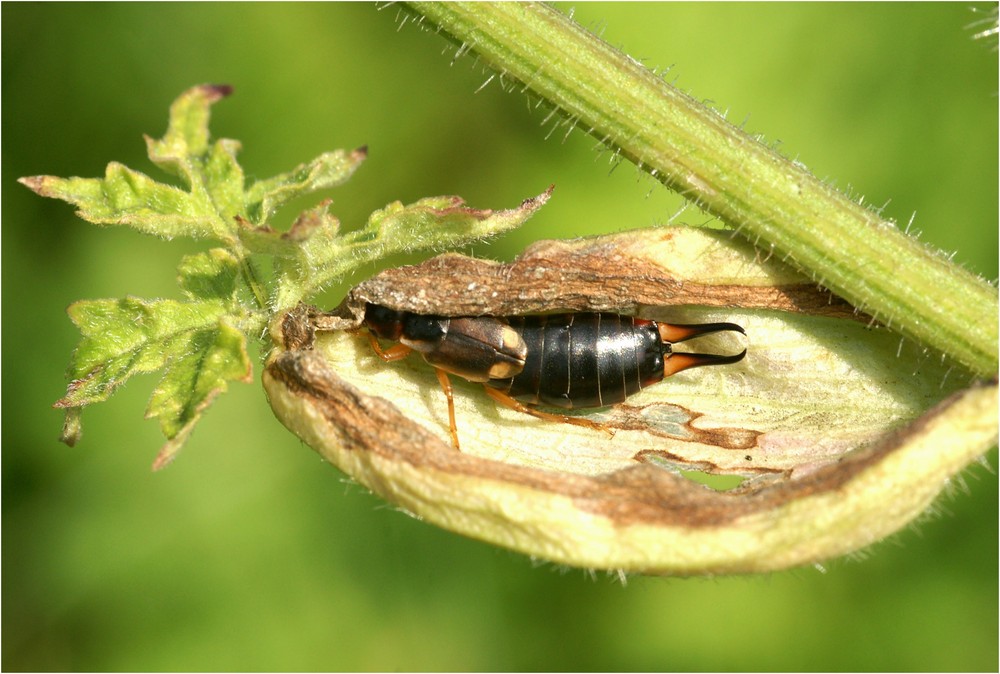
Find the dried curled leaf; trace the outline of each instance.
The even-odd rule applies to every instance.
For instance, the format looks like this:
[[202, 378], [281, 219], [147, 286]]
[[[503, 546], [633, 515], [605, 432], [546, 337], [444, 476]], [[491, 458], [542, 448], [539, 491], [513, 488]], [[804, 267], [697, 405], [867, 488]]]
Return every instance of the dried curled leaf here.
[[772, 309], [840, 318], [859, 318], [857, 312], [843, 300], [817, 289], [814, 283], [777, 260], [760, 260], [751, 245], [732, 238], [730, 232], [675, 227], [569, 241], [541, 241], [534, 244], [509, 265], [455, 254], [444, 254], [415, 267], [391, 268], [357, 286], [341, 308], [341, 315], [358, 323], [360, 319], [355, 310], [367, 300], [402, 310], [450, 315], [514, 315], [562, 309], [632, 313], [639, 307], [688, 305]]
[[[506, 266], [447, 254], [420, 266], [391, 270], [357, 287], [334, 315], [324, 315], [302, 309], [287, 316], [277, 336], [287, 349], [273, 356], [264, 375], [272, 406], [284, 423], [335, 465], [389, 500], [440, 526], [554, 561], [580, 566], [681, 574], [762, 571], [818, 561], [858, 549], [892, 533], [919, 514], [954, 474], [996, 441], [996, 385], [983, 385], [956, 392], [958, 381], [944, 388], [945, 369], [889, 332], [855, 319], [850, 309], [778, 263], [759, 261], [751, 248], [715, 233], [681, 227], [567, 242], [544, 242]], [[617, 405], [587, 415], [614, 429], [614, 437], [586, 428], [548, 422], [498, 408], [475, 385], [459, 383], [456, 404], [463, 453], [449, 447], [446, 405], [430, 369], [416, 358], [388, 366], [373, 356], [363, 337], [339, 330], [355, 328], [366, 300], [406, 310], [453, 314], [509, 314], [561, 309], [613, 310], [684, 322], [732, 320], [747, 328], [750, 355], [738, 365], [681, 373]], [[681, 476], [681, 469], [746, 477], [737, 489], [719, 492]]]

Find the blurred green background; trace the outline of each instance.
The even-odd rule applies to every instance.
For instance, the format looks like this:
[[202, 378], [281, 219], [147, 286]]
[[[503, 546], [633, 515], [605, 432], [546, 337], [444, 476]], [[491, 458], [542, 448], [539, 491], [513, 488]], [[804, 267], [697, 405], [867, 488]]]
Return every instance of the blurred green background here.
[[[399, 25], [399, 8], [351, 4], [2, 4], [3, 669], [108, 670], [520, 670], [995, 670], [998, 665], [997, 475], [978, 465], [968, 471], [925, 521], [858, 557], [764, 577], [693, 579], [630, 578], [625, 588], [612, 576], [553, 567], [421, 524], [351, 484], [274, 421], [259, 385], [236, 385], [216, 402], [174, 465], [155, 475], [148, 469], [163, 439], [142, 413], [155, 380], [144, 376], [84, 416], [84, 440], [73, 450], [56, 443], [62, 416], [50, 406], [64, 391], [63, 373], [77, 336], [63, 309], [76, 298], [176, 296], [174, 265], [197, 245], [86, 225], [64, 204], [39, 198], [14, 182], [21, 175], [97, 176], [112, 159], [160, 177], [146, 159], [141, 134], [162, 135], [169, 103], [187, 87], [202, 82], [231, 83], [237, 93], [214, 107], [213, 133], [243, 141], [246, 173], [263, 178], [337, 147], [370, 146], [370, 158], [348, 185], [285, 209], [282, 222], [326, 195], [348, 228], [391, 200], [457, 193], [477, 207], [507, 208], [555, 183], [554, 199], [520, 231], [473, 253], [509, 259], [529, 241], [664, 224], [682, 202], [628, 164], [612, 171], [593, 138], [539, 125], [546, 114], [496, 86], [468, 57], [450, 66], [452, 52], [438, 35]], [[997, 277], [997, 43], [970, 39], [979, 15], [966, 4], [592, 4], [576, 6], [575, 18], [651, 66], [674, 66], [667, 78], [779, 145], [822, 177], [879, 205], [902, 224], [912, 217], [925, 239], [991, 280]], [[709, 219], [691, 208], [680, 220], [699, 225]]]

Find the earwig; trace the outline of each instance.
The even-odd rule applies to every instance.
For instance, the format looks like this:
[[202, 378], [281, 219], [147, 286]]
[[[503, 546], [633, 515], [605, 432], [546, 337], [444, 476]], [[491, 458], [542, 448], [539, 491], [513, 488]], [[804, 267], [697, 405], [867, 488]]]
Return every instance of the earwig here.
[[[671, 345], [711, 333], [729, 331], [746, 334], [741, 326], [731, 323], [711, 323], [691, 325], [671, 324], [610, 313], [585, 312], [506, 317], [446, 317], [398, 311], [376, 304], [367, 304], [363, 322], [373, 349], [385, 361], [399, 360], [416, 350], [435, 370], [448, 402], [450, 431], [454, 447], [459, 448], [453, 396], [448, 374], [484, 384], [485, 391], [499, 403], [532, 416], [607, 431], [600, 423], [581, 417], [556, 414], [537, 409], [537, 405], [567, 409], [594, 408], [616, 404], [664, 378], [693, 367], [730, 364], [743, 360], [746, 350], [734, 355], [674, 352]], [[383, 351], [378, 339], [399, 342]]]

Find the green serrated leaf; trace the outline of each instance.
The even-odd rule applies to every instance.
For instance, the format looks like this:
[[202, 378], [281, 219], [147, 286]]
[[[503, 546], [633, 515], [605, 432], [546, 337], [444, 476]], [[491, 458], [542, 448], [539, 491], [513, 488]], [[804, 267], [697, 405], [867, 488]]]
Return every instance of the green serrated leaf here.
[[304, 212], [281, 238], [293, 254], [275, 257], [275, 271], [280, 281], [278, 292], [278, 305], [290, 306], [305, 298], [333, 277], [323, 273], [333, 271], [333, 267], [339, 262], [341, 267], [351, 259], [342, 239], [338, 234], [339, 221], [327, 212], [330, 201], [326, 201], [316, 208]]
[[148, 301], [135, 298], [116, 300], [93, 300], [76, 302], [68, 308], [68, 313], [83, 335], [69, 368], [70, 383], [66, 395], [54, 405], [60, 408], [78, 407], [106, 400], [114, 390], [132, 376], [161, 368], [169, 357], [181, 353], [186, 346], [184, 335], [216, 324], [226, 310], [225, 304], [217, 301], [185, 303], [169, 300]]
[[300, 214], [283, 238], [296, 244], [305, 243], [313, 243], [323, 239], [330, 240], [338, 234], [340, 226], [339, 220], [328, 212], [332, 200], [324, 200], [319, 205]]
[[507, 232], [521, 225], [549, 200], [553, 187], [540, 195], [524, 201], [516, 208], [503, 210], [469, 208], [460, 197], [448, 196], [424, 198], [410, 205], [395, 202], [372, 214], [365, 228], [347, 237], [354, 257], [378, 257], [399, 252], [414, 252], [422, 250], [455, 248]]
[[[339, 231], [340, 223], [336, 217], [327, 212], [332, 201], [325, 200], [317, 206], [301, 213], [287, 232], [280, 232], [266, 225], [254, 226], [249, 222], [241, 220], [239, 234], [241, 241], [248, 250], [254, 253], [271, 255], [277, 258], [298, 258], [302, 256], [303, 245], [310, 244], [316, 246], [322, 241], [332, 241]], [[293, 274], [297, 272], [292, 268]]]
[[222, 98], [231, 94], [233, 88], [223, 85], [201, 85], [189, 89], [173, 102], [170, 109], [168, 131], [162, 139], [156, 140], [146, 137], [148, 155], [152, 161], [164, 170], [184, 178], [190, 186], [193, 182], [191, 158], [198, 157], [208, 152], [210, 106]]
[[363, 147], [352, 151], [339, 150], [325, 153], [308, 163], [300, 165], [291, 171], [268, 179], [256, 182], [247, 192], [247, 206], [249, 219], [256, 224], [262, 224], [281, 206], [293, 198], [342, 184], [350, 178], [367, 156], [367, 149]]
[[[68, 313], [83, 335], [70, 365], [67, 392], [54, 406], [67, 410], [62, 440], [72, 445], [80, 436], [80, 409], [106, 399], [132, 375], [167, 368], [147, 411], [149, 417], [157, 417], [168, 440], [155, 464], [162, 467], [184, 443], [207, 404], [224, 388], [227, 379], [244, 379], [250, 376], [244, 334], [261, 334], [274, 310], [294, 305], [350, 271], [394, 252], [461, 246], [518, 227], [547, 200], [552, 189], [512, 210], [469, 209], [459, 197], [431, 197], [407, 206], [397, 202], [373, 214], [362, 229], [342, 236], [337, 218], [328, 213], [329, 200], [302, 214], [287, 232], [278, 232], [266, 221], [280, 207], [295, 197], [346, 182], [366, 157], [366, 149], [329, 152], [285, 174], [257, 182], [245, 190], [245, 175], [237, 160], [240, 143], [224, 138], [211, 143], [208, 125], [212, 104], [231, 93], [230, 87], [205, 85], [186, 90], [171, 106], [168, 128], [162, 139], [145, 138], [149, 157], [156, 166], [180, 178], [184, 187], [164, 184], [121, 164], [109, 162], [104, 178], [61, 178], [49, 176], [22, 178], [21, 182], [43, 196], [61, 199], [77, 206], [80, 217], [101, 225], [124, 225], [165, 238], [181, 236], [218, 239], [224, 246], [182, 258], [177, 277], [186, 301], [138, 299], [82, 301], [71, 306]], [[263, 255], [272, 256], [274, 276], [263, 283], [257, 271]]]
[[[249, 381], [251, 370], [244, 333], [226, 322], [227, 303], [220, 300], [204, 300], [185, 303], [168, 300], [146, 301], [134, 298], [119, 300], [82, 301], [70, 306], [70, 315], [84, 335], [70, 368], [71, 383], [66, 394], [55, 406], [68, 409], [62, 439], [71, 445], [80, 437], [80, 411], [83, 406], [107, 399], [115, 389], [133, 375], [167, 367], [164, 376], [154, 392], [147, 411], [147, 418], [157, 417], [168, 442], [157, 459], [156, 468], [165, 465], [181, 446], [204, 410], [219, 393], [225, 390], [227, 380]], [[234, 259], [224, 250], [186, 257], [181, 266], [182, 281], [188, 294], [208, 296], [234, 292]]]
[[189, 333], [184, 341], [184, 348], [176, 358], [172, 358], [163, 377], [153, 393], [146, 414], [147, 418], [157, 418], [168, 442], [154, 463], [154, 470], [163, 467], [173, 458], [205, 410], [218, 394], [225, 391], [229, 380], [251, 381], [251, 366], [246, 350], [246, 338], [240, 330], [221, 321], [212, 329]]
[[76, 178], [60, 178], [52, 176], [39, 176], [20, 179], [20, 182], [42, 196], [60, 199], [78, 206], [77, 215], [90, 222], [101, 225], [127, 225], [139, 231], [169, 239], [177, 236], [204, 237], [223, 237], [226, 229], [209, 201], [200, 200], [178, 188], [157, 182], [145, 175], [116, 162], [108, 164], [104, 179]]
[[19, 179], [21, 183], [43, 196], [60, 199], [76, 205], [80, 217], [96, 224], [130, 226], [142, 232], [168, 238], [187, 236], [194, 238], [213, 238], [226, 242], [233, 241], [236, 227], [234, 217], [244, 211], [243, 174], [236, 160], [239, 142], [223, 139], [209, 148], [207, 127], [210, 105], [230, 92], [227, 87], [201, 86], [187, 91], [173, 103], [167, 135], [159, 141], [146, 137], [147, 150], [151, 160], [161, 168], [182, 178], [190, 191], [158, 182], [146, 175], [115, 162], [108, 163], [104, 179], [72, 178], [66, 179], [50, 176], [38, 176]]
[[234, 218], [246, 211], [244, 191], [244, 173], [237, 160], [236, 156], [241, 147], [238, 141], [227, 139], [221, 139], [215, 143], [206, 159], [202, 175], [205, 190], [214, 205], [215, 210], [226, 225], [227, 232], [232, 232], [235, 228]]
[[545, 193], [523, 201], [517, 208], [502, 210], [469, 208], [460, 197], [448, 196], [424, 198], [410, 205], [394, 202], [372, 214], [362, 229], [336, 237], [338, 222], [326, 213], [327, 203], [304, 214], [284, 238], [301, 240], [294, 259], [276, 259], [279, 282], [275, 305], [278, 310], [287, 309], [318, 291], [332, 281], [361, 266], [395, 253], [458, 247], [504, 233], [521, 225], [548, 201], [552, 191], [552, 186]]
[[371, 215], [367, 225], [357, 236], [358, 241], [371, 241], [378, 240], [385, 251], [390, 252], [453, 248], [494, 236], [518, 227], [547, 202], [553, 188], [534, 198], [526, 200], [517, 208], [505, 210], [476, 209], [468, 207], [461, 198], [453, 196], [428, 197], [406, 206], [397, 201]]
[[178, 269], [178, 282], [186, 297], [193, 300], [218, 300], [231, 303], [235, 296], [239, 274], [239, 262], [233, 254], [226, 249], [216, 248], [205, 252], [183, 257]]

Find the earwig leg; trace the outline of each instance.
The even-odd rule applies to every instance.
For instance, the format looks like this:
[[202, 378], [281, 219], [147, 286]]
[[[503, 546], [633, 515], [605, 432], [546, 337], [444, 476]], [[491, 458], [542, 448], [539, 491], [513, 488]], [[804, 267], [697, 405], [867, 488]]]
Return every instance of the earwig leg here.
[[434, 368], [441, 386], [445, 394], [447, 400], [450, 426], [450, 432], [455, 449], [460, 451], [460, 446], [458, 436], [452, 386], [446, 372], [438, 368]]
[[[447, 401], [449, 415], [450, 433], [455, 450], [460, 450], [457, 428], [452, 386], [446, 372], [438, 368], [434, 368]], [[411, 353], [412, 348], [403, 344], [397, 343], [387, 349], [382, 349], [377, 337], [370, 331], [367, 335], [372, 348], [383, 361], [390, 362], [403, 359]]]
[[598, 422], [581, 417], [576, 417], [545, 412], [528, 406], [498, 390], [488, 386], [484, 386], [485, 392], [497, 402], [516, 411], [549, 421], [560, 422], [589, 428], [601, 431], [613, 437], [614, 432], [606, 426]]
[[388, 349], [383, 350], [376, 337], [372, 332], [367, 333], [370, 344], [377, 355], [385, 362], [390, 362], [403, 359], [413, 350], [404, 344], [396, 344]]

